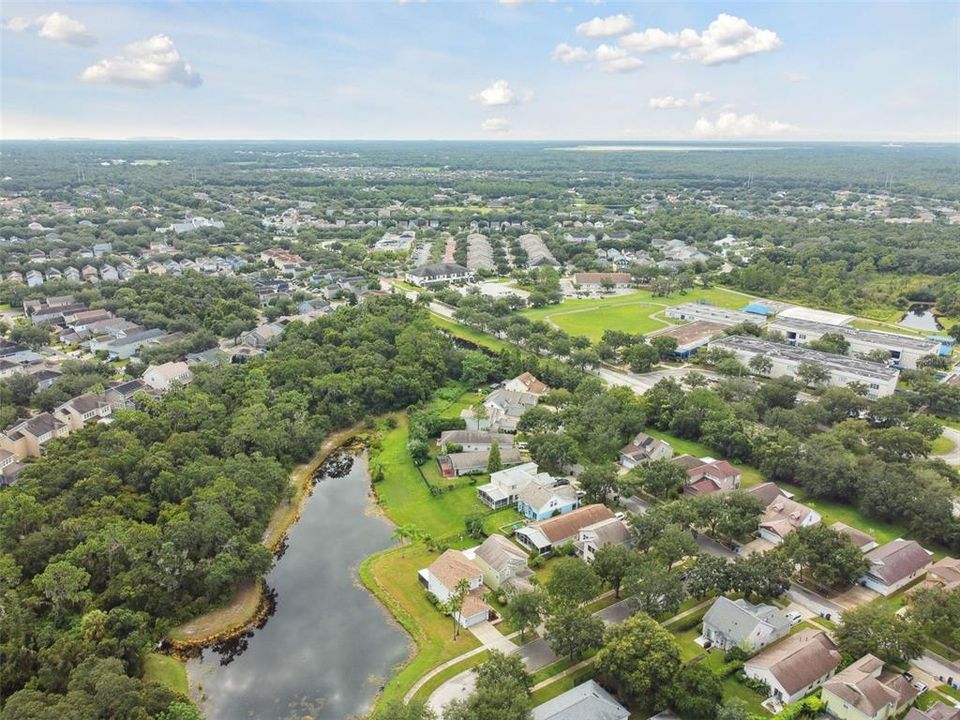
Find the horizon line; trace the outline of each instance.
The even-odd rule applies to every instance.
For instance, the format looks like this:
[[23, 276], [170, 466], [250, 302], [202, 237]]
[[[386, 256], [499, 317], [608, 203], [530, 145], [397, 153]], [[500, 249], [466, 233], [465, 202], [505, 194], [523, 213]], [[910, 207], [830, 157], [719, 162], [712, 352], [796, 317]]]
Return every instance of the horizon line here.
[[332, 143], [387, 142], [450, 142], [509, 143], [516, 142], [539, 143], [592, 143], [625, 144], [655, 143], [660, 144], [738, 144], [795, 145], [814, 143], [836, 143], [918, 145], [923, 144], [960, 145], [960, 138], [948, 139], [909, 140], [893, 138], [876, 139], [872, 140], [843, 138], [825, 139], [771, 139], [755, 138], [667, 139], [645, 138], [618, 139], [612, 138], [584, 138], [580, 139], [560, 138], [415, 138], [325, 138], [321, 137], [301, 138], [285, 138], [281, 137], [265, 138], [238, 137], [222, 138], [211, 137], [139, 136], [101, 138], [75, 136], [0, 138], [0, 142], [265, 142], [328, 142]]

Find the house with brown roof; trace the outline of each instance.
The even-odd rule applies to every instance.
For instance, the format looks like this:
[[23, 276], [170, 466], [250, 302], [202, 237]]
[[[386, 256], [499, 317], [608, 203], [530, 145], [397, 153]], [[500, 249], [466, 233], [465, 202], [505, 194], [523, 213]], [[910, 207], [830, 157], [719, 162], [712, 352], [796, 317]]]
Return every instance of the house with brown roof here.
[[646, 433], [641, 432], [637, 434], [629, 444], [619, 450], [619, 461], [621, 466], [630, 470], [640, 464], [660, 459], [670, 459], [673, 455], [673, 447], [668, 443], [653, 437]]
[[939, 701], [924, 710], [914, 707], [905, 715], [904, 720], [960, 720], [960, 708], [953, 708]]
[[686, 470], [688, 478], [682, 491], [687, 495], [700, 496], [721, 492], [728, 492], [739, 489], [742, 475], [741, 470], [724, 460], [718, 461], [712, 460]]
[[418, 576], [422, 585], [442, 603], [449, 601], [457, 592], [457, 586], [462, 581], [466, 581], [467, 591], [463, 598], [462, 608], [456, 614], [456, 620], [463, 627], [469, 627], [489, 619], [491, 608], [483, 599], [483, 573], [480, 567], [459, 550], [448, 549], [429, 566], [419, 571]]
[[829, 714], [840, 720], [887, 720], [901, 714], [916, 698], [919, 693], [900, 673], [885, 671], [883, 661], [872, 655], [868, 654], [846, 667], [823, 685], [821, 697]]
[[824, 631], [810, 629], [800, 631], [765, 649], [745, 662], [744, 671], [747, 677], [766, 683], [772, 697], [783, 705], [799, 700], [819, 687], [834, 675], [842, 659], [837, 646]]
[[923, 575], [932, 563], [932, 553], [913, 540], [896, 539], [872, 550], [865, 555], [872, 565], [860, 582], [862, 585], [885, 596], [889, 595]]
[[88, 393], [74, 398], [58, 407], [54, 412], [54, 416], [66, 425], [70, 432], [79, 430], [87, 423], [101, 420], [110, 417], [113, 408], [110, 402], [103, 397]]
[[960, 588], [960, 559], [958, 559], [947, 556], [936, 562], [929, 569], [923, 584], [924, 587], [935, 587], [947, 592], [951, 592]]
[[520, 375], [504, 383], [504, 388], [515, 392], [528, 393], [538, 397], [550, 391], [550, 388], [529, 372], [525, 372]]
[[515, 531], [515, 537], [518, 542], [539, 554], [544, 554], [554, 548], [576, 540], [580, 531], [603, 520], [615, 517], [614, 513], [603, 504], [593, 504], [576, 509], [563, 515], [532, 523]]
[[186, 362], [178, 361], [165, 363], [158, 365], [151, 365], [143, 373], [142, 380], [150, 388], [163, 392], [170, 389], [174, 384], [187, 385], [193, 380], [193, 374]]
[[40, 457], [46, 444], [51, 440], [68, 435], [70, 431], [67, 425], [50, 413], [44, 412], [17, 424], [10, 428], [0, 439], [0, 448], [12, 453], [19, 460], [28, 457]]
[[759, 523], [759, 534], [761, 538], [776, 545], [782, 544], [786, 536], [800, 528], [813, 527], [820, 524], [822, 518], [817, 511], [790, 498], [784, 497], [776, 497], [765, 509]]
[[831, 530], [847, 537], [856, 546], [863, 552], [867, 552], [878, 546], [877, 541], [867, 533], [838, 521], [829, 526]]
[[[446, 478], [485, 473], [488, 469], [490, 449], [480, 451], [458, 452], [438, 456], [436, 459], [442, 476]], [[523, 462], [518, 449], [511, 447], [501, 449], [501, 465], [505, 467], [515, 466]]]
[[505, 433], [494, 433], [482, 431], [464, 430], [448, 430], [441, 432], [438, 445], [443, 449], [447, 450], [449, 445], [459, 445], [462, 452], [472, 452], [489, 451], [495, 441], [500, 449], [513, 448], [515, 442], [513, 436]]

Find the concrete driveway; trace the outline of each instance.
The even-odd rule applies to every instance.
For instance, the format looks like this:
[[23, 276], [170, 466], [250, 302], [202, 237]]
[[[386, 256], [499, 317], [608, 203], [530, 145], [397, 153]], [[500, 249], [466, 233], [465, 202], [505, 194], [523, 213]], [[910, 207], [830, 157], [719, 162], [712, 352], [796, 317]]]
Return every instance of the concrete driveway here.
[[542, 638], [539, 638], [523, 645], [519, 649], [519, 655], [523, 661], [528, 672], [535, 672], [540, 669], [549, 665], [559, 659], [550, 647], [547, 641]]
[[458, 674], [444, 683], [432, 693], [427, 702], [428, 706], [440, 716], [444, 706], [456, 699], [465, 698], [471, 694], [476, 686], [476, 673], [471, 669]]
[[597, 612], [596, 616], [600, 618], [607, 625], [622, 623], [637, 611], [627, 599], [623, 599]]
[[517, 649], [516, 645], [499, 632], [497, 628], [489, 621], [485, 621], [469, 627], [469, 631], [489, 650], [496, 650], [505, 654], [511, 654]]

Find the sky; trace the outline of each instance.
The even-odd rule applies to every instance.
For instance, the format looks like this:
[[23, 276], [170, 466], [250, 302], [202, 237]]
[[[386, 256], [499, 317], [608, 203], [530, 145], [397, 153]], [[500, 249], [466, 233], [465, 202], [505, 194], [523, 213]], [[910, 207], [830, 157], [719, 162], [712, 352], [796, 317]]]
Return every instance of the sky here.
[[925, 142], [960, 142], [960, 2], [732, 2], [722, 3], [506, 2], [284, 2], [86, 2], [3, 2], [0, 43], [0, 138], [25, 138], [398, 139], [710, 140]]

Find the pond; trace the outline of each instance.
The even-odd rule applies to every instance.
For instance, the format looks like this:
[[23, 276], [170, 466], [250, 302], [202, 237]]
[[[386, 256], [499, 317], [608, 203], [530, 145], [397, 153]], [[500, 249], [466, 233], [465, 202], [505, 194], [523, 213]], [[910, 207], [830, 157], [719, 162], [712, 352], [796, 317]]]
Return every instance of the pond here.
[[369, 514], [369, 479], [366, 457], [341, 453], [328, 460], [315, 475], [316, 485], [299, 520], [290, 530], [284, 551], [265, 579], [273, 605], [266, 621], [237, 640], [204, 651], [200, 657], [187, 663], [192, 687], [201, 689], [203, 715], [209, 720], [341, 720], [365, 714], [394, 665], [407, 659], [410, 651], [407, 635], [391, 622], [384, 607], [359, 584], [355, 569], [364, 558], [391, 545], [391, 526], [382, 519]]
[[930, 305], [912, 305], [899, 322], [899, 324], [913, 329], [934, 332], [943, 329], [933, 312]]

